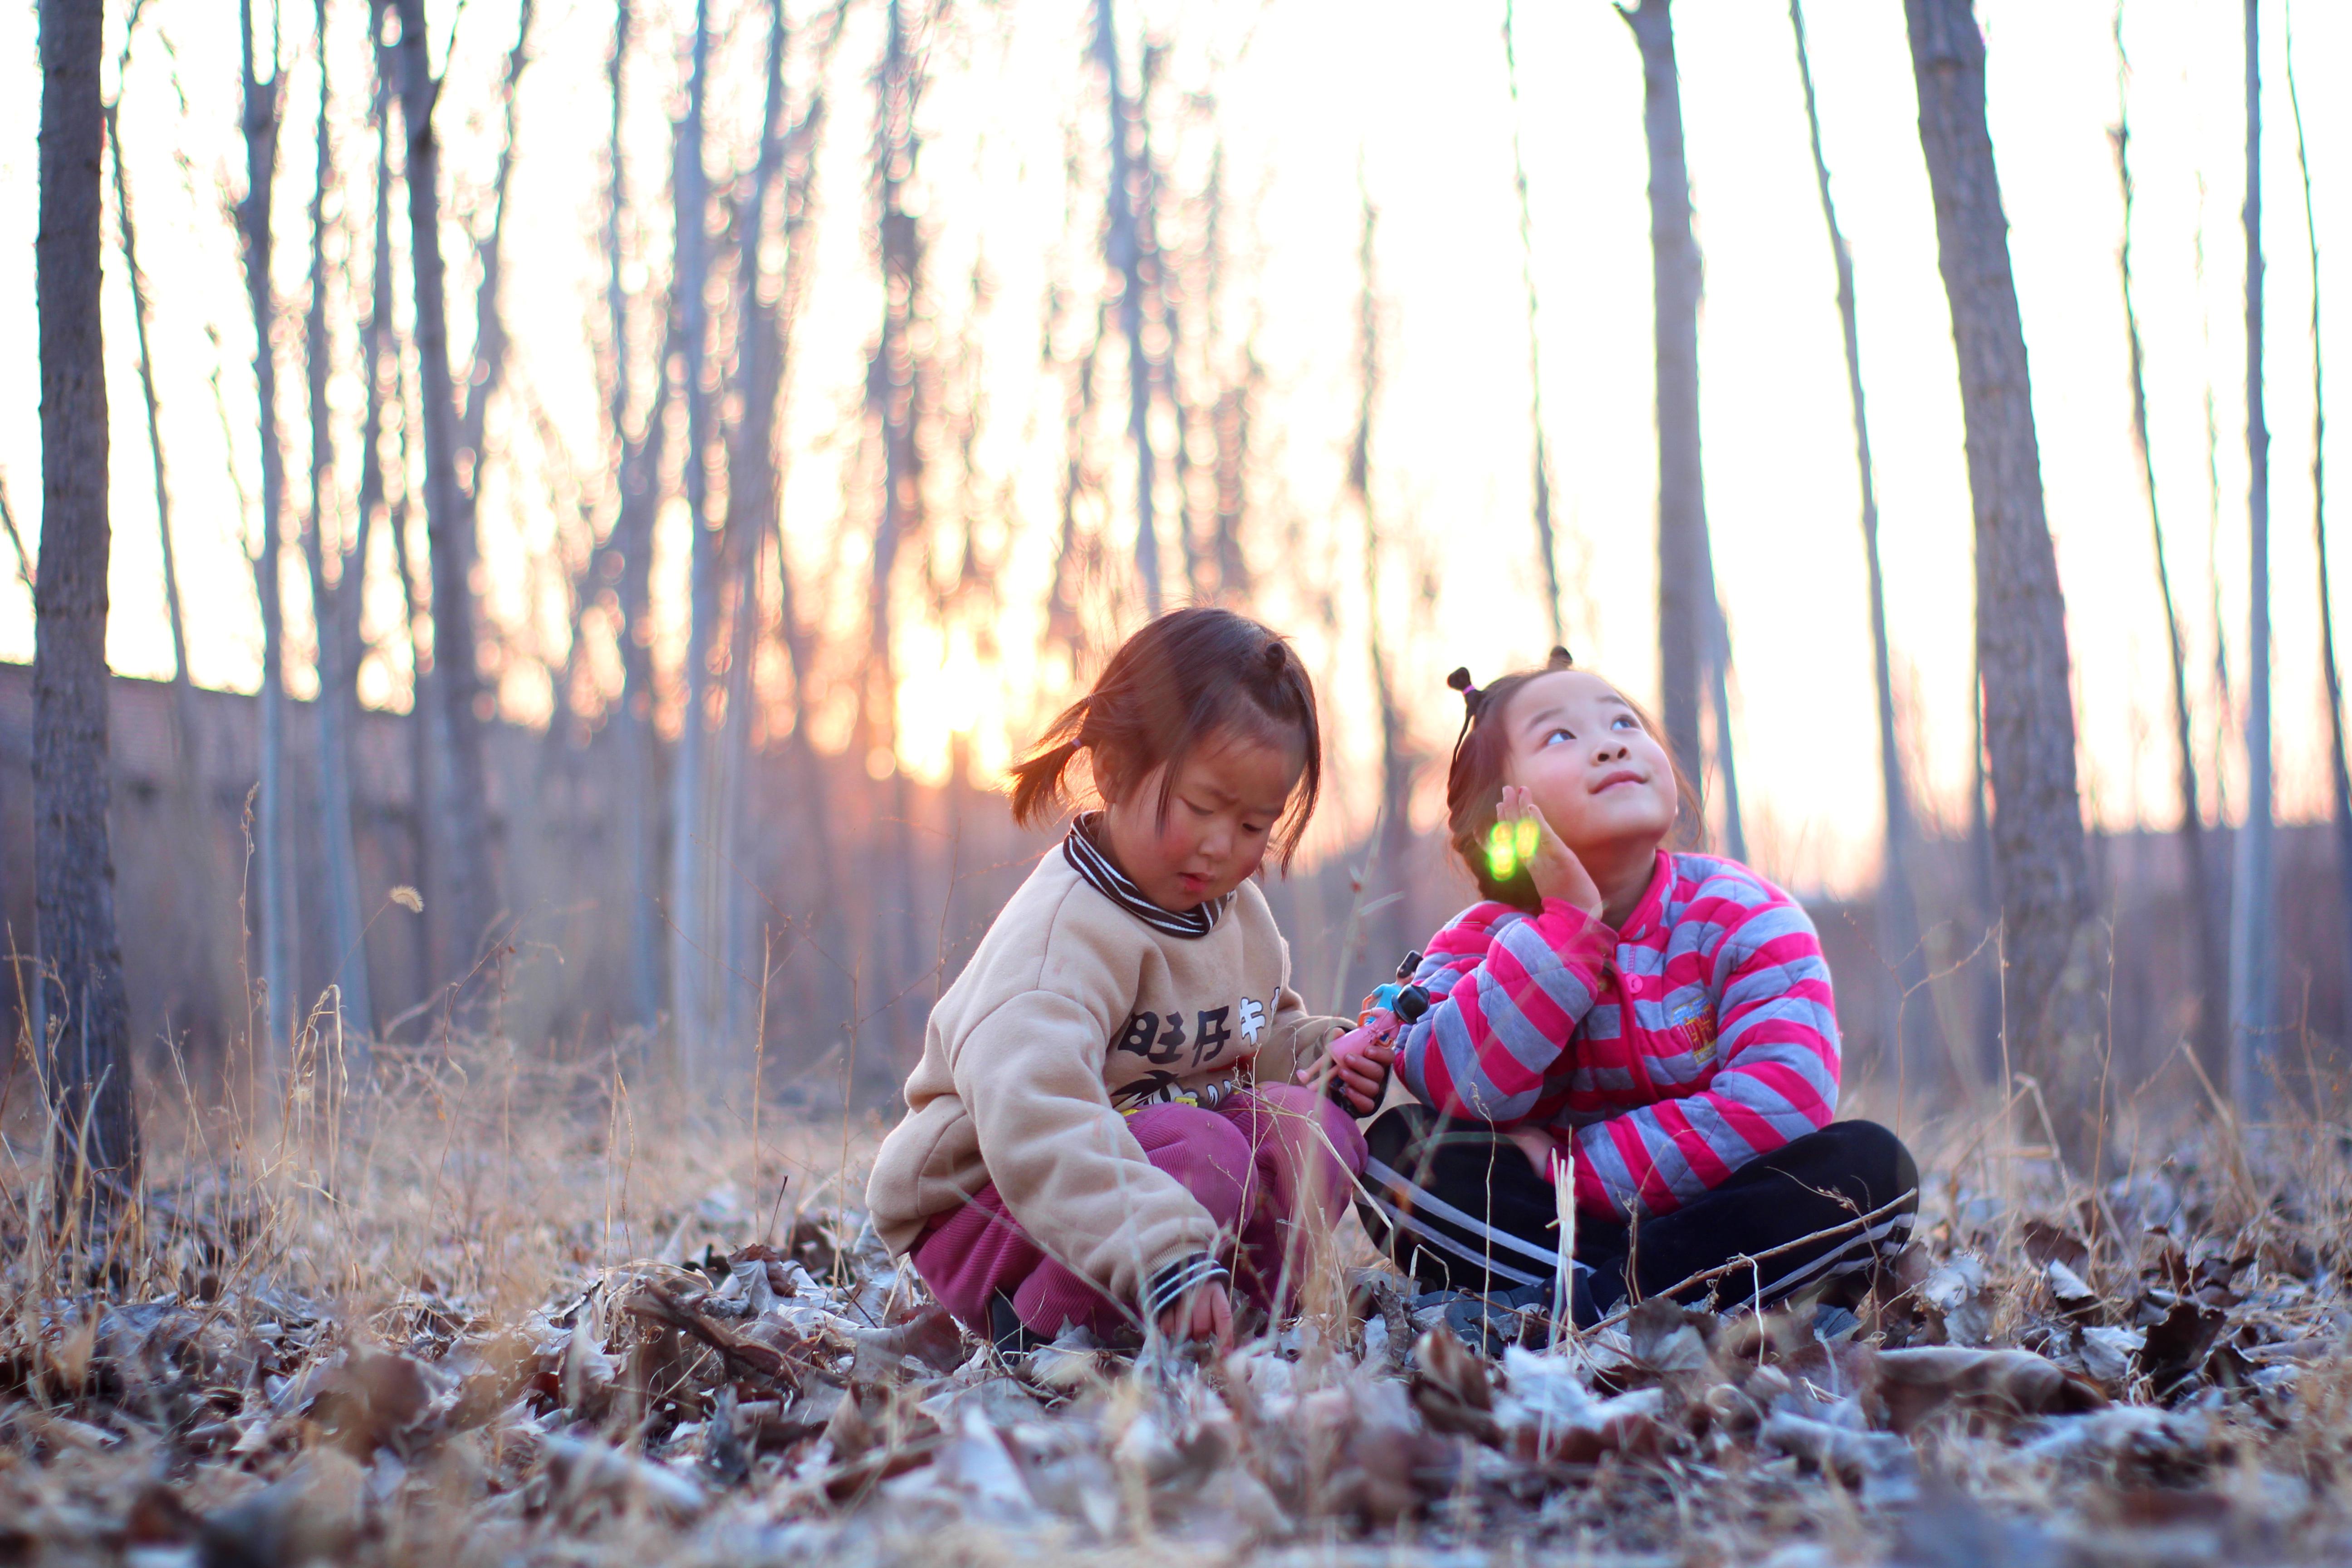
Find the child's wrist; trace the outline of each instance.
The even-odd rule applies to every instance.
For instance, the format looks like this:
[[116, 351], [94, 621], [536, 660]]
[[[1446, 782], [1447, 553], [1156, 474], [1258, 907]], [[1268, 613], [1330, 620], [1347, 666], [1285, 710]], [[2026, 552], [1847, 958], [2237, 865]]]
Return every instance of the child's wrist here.
[[1224, 1266], [1207, 1251], [1182, 1254], [1147, 1275], [1141, 1292], [1142, 1316], [1147, 1322], [1157, 1322], [1166, 1312], [1184, 1303], [1210, 1285], [1225, 1285], [1231, 1277]]

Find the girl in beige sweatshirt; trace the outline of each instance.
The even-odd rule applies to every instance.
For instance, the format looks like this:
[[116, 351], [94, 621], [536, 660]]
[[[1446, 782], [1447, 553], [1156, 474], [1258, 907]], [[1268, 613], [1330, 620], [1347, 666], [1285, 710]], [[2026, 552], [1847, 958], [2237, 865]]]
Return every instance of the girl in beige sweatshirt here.
[[1365, 1156], [1362, 1137], [1347, 1112], [1291, 1079], [1348, 1023], [1310, 1016], [1288, 984], [1288, 953], [1255, 879], [1269, 851], [1286, 867], [1314, 806], [1320, 781], [1319, 731], [1310, 679], [1288, 645], [1259, 624], [1224, 610], [1193, 607], [1155, 619], [1116, 652], [1093, 690], [1056, 719], [1033, 756], [1014, 770], [1013, 815], [1025, 825], [1059, 809], [1067, 773], [1083, 752], [1101, 808], [1083, 814], [1010, 900], [930, 1016], [923, 1056], [905, 1087], [908, 1113], [885, 1141], [867, 1189], [879, 1233], [964, 1324], [1008, 1347], [1079, 1325], [1113, 1342], [1152, 1327], [1173, 1337], [1229, 1338], [1233, 1287], [1269, 1315], [1287, 1306], [1307, 1220], [1336, 1221]]

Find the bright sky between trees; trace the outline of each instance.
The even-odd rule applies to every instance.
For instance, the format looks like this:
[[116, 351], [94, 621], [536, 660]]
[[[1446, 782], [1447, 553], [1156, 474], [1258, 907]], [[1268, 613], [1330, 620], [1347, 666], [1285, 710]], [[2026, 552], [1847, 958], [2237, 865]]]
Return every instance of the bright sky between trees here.
[[[1368, 826], [1378, 800], [1359, 532], [1342, 495], [1354, 357], [1360, 187], [1378, 207], [1386, 363], [1374, 447], [1374, 499], [1396, 539], [1381, 611], [1415, 733], [1440, 760], [1459, 700], [1441, 683], [1466, 662], [1481, 677], [1544, 652], [1530, 521], [1525, 301], [1498, 5], [1126, 4], [1129, 71], [1143, 33], [1171, 44], [1171, 87], [1213, 89], [1241, 237], [1229, 309], [1255, 322], [1268, 378], [1253, 542], [1262, 614], [1297, 636], [1332, 711], [1336, 786], [1314, 838], [1328, 847]], [[1677, 0], [1683, 104], [1706, 292], [1701, 346], [1708, 521], [1731, 630], [1743, 793], [1763, 866], [1802, 887], [1848, 888], [1868, 879], [1879, 825], [1868, 637], [1846, 390], [1788, 16], [1775, 0]], [[1101, 281], [1098, 187], [1068, 189], [1065, 140], [1099, 142], [1101, 87], [1077, 0], [961, 6], [935, 36], [918, 190], [941, 342], [977, 351], [984, 398], [980, 501], [1004, 546], [999, 658], [976, 658], [970, 631], [902, 615], [903, 763], [937, 777], [965, 732], [982, 766], [1005, 762], [1062, 693], [1066, 672], [1037, 662], [1061, 466], [1064, 379], [1039, 363], [1048, 281], [1089, 294]], [[2118, 117], [2112, 10], [2104, 3], [1985, 0], [1992, 115], [2076, 674], [2085, 794], [2100, 823], [2167, 823], [2175, 811], [2164, 635], [2134, 445], [2116, 257], [2121, 205], [2107, 130]], [[1517, 21], [1548, 423], [1570, 640], [1580, 659], [1648, 698], [1655, 682], [1653, 434], [1646, 162], [1632, 37], [1603, 0], [1522, 0]], [[1931, 814], [1956, 822], [1968, 769], [1972, 608], [1961, 421], [1899, 5], [1810, 0], [1806, 9], [1839, 216], [1854, 247], [1891, 618], [1916, 778]], [[2247, 545], [2242, 279], [2242, 59], [2239, 7], [2163, 0], [2128, 5], [2137, 294], [2161, 502], [2199, 700], [2200, 746], [2214, 748], [2223, 718], [2211, 680], [2216, 604], [2242, 693]], [[251, 689], [260, 667], [252, 579], [240, 542], [256, 528], [251, 327], [225, 211], [242, 188], [237, 61], [229, 12], [153, 0], [142, 20], [121, 112], [144, 261], [199, 683]], [[491, 671], [509, 717], [547, 708], [536, 646], [560, 660], [563, 626], [549, 573], [534, 564], [559, 527], [578, 527], [562, 470], [607, 468], [590, 324], [602, 320], [600, 216], [610, 10], [586, 0], [542, 0], [508, 234], [507, 320], [516, 343], [500, 426], [509, 434], [482, 502], [483, 566], [493, 618], [519, 651]], [[818, 261], [794, 342], [786, 512], [803, 595], [826, 605], [826, 630], [853, 635], [864, 613], [864, 507], [844, 510], [843, 483], [866, 349], [878, 317], [863, 172], [877, 19], [854, 11], [828, 75], [834, 116], [819, 182]], [[2326, 812], [2313, 542], [2310, 292], [2284, 10], [2263, 9], [2273, 568], [2283, 816]], [[33, 271], [38, 79], [29, 7], [0, 16], [0, 464], [20, 526], [39, 519]], [[171, 666], [127, 287], [110, 248], [106, 323], [112, 393], [114, 668], [150, 677]], [[2328, 358], [2352, 363], [2352, 13], [2308, 0], [2294, 10], [2327, 304]], [[315, 107], [308, 5], [285, 12], [288, 98], [277, 195], [289, 528], [299, 517], [307, 448], [298, 367]], [[512, 34], [512, 0], [471, 0], [441, 118], [453, 229], [479, 209], [498, 121], [492, 76]], [[683, 5], [642, 14], [628, 135], [642, 241], [658, 273], [669, 246], [666, 165]], [[365, 289], [363, 6], [335, 24], [339, 155]], [[756, 120], [756, 29], [739, 28], [712, 127], [747, 144]], [[32, 656], [30, 597], [0, 580], [0, 659]], [[363, 677], [369, 700], [404, 706], [407, 657], [394, 634]], [[682, 519], [667, 517], [657, 603], [673, 631], [682, 612]], [[1107, 531], [1133, 530], [1129, 458], [1106, 435]], [[472, 330], [470, 256], [454, 231], [450, 255], [457, 358]], [[1205, 166], [1206, 122], [1154, 125], [1181, 173]], [[380, 532], [368, 626], [391, 633], [398, 617]], [[297, 552], [288, 551], [295, 685], [309, 690]], [[339, 420], [355, 426], [362, 390], [346, 371], [332, 390]], [[338, 429], [345, 528], [356, 478], [349, 429]], [[2352, 474], [2344, 415], [2330, 434], [2336, 474]], [[792, 79], [805, 91], [812, 27], [802, 27]], [[2233, 812], [2242, 759], [2219, 746]], [[2207, 388], [2221, 436], [2207, 483]], [[1327, 628], [1311, 599], [1340, 590]]]

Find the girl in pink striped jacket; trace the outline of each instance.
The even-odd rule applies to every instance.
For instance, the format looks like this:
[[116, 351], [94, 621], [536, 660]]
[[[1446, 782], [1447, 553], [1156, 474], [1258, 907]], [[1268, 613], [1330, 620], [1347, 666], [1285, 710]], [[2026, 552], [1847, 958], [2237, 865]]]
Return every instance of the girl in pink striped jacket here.
[[1738, 861], [1664, 848], [1678, 822], [1697, 821], [1696, 799], [1645, 714], [1620, 691], [1556, 650], [1546, 668], [1507, 675], [1481, 690], [1456, 672], [1468, 709], [1447, 782], [1451, 837], [1486, 896], [1433, 936], [1416, 975], [1433, 1005], [1387, 1045], [1360, 1029], [1333, 1046], [1339, 1083], [1365, 1111], [1391, 1063], [1421, 1104], [1394, 1108], [1370, 1126], [1364, 1190], [1367, 1223], [1425, 1287], [1548, 1300], [1555, 1288], [1559, 1180], [1572, 1179], [1576, 1211], [1575, 1315], [1589, 1324], [1624, 1299], [1630, 1273], [1645, 1297], [1738, 1258], [1762, 1258], [1681, 1294], [1740, 1309], [1819, 1288], [1852, 1303], [1909, 1235], [1918, 1182], [1913, 1160], [1889, 1131], [1866, 1121], [1834, 1122], [1841, 1057], [1830, 975], [1811, 921], [1789, 895]]

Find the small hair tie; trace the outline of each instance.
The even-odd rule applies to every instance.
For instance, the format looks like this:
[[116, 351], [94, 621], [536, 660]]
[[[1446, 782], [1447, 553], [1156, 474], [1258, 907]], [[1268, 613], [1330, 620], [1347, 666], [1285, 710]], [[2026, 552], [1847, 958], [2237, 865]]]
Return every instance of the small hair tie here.
[[1459, 667], [1447, 676], [1446, 684], [1462, 695], [1465, 702], [1464, 717], [1452, 752], [1452, 759], [1458, 759], [1459, 753], [1484, 703], [1485, 691], [1474, 684], [1467, 667]]

